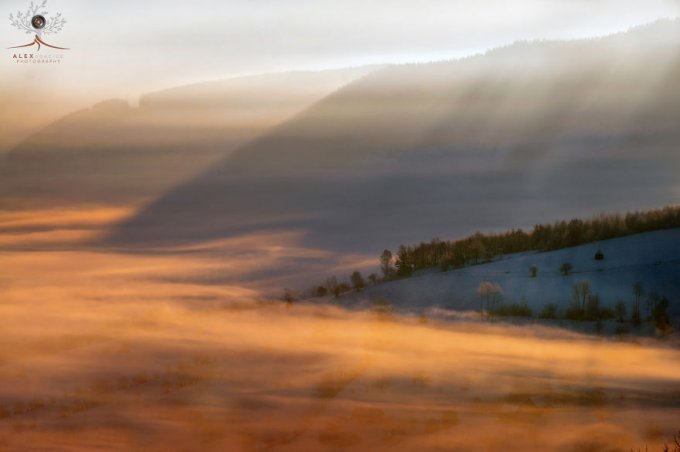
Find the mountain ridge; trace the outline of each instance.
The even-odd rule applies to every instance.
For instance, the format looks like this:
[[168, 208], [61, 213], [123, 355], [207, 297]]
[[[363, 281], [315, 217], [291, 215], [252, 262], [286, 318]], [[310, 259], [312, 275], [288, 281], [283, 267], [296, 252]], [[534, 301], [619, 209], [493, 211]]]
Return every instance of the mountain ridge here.
[[215, 164], [194, 179], [176, 187], [112, 233], [106, 242], [126, 247], [191, 242], [236, 235], [245, 228], [270, 231], [291, 228], [304, 230], [309, 246], [375, 253], [379, 244], [391, 246], [429, 236], [447, 237], [502, 227], [521, 227], [567, 216], [590, 216], [601, 211], [633, 210], [674, 203], [680, 191], [673, 169], [678, 165], [676, 118], [680, 116], [680, 20], [658, 23], [602, 39], [562, 43], [520, 45], [460, 61], [383, 68], [345, 86]]
[[[164, 102], [164, 95], [153, 94], [137, 108], [120, 99], [106, 100], [64, 116], [32, 135], [7, 153], [0, 156], [0, 191], [3, 195], [2, 206], [17, 209], [28, 195], [33, 202], [61, 203], [96, 202], [122, 202], [155, 196], [176, 184], [195, 175], [204, 168], [269, 128], [284, 120], [348, 81], [373, 69], [369, 66], [345, 70], [309, 71], [238, 78], [238, 82], [228, 79], [220, 81], [222, 89], [212, 95], [220, 101], [216, 106], [210, 99], [193, 92], [191, 87], [175, 88], [184, 93], [180, 104]], [[296, 91], [292, 88], [304, 83], [305, 89]], [[224, 101], [224, 99], [238, 99], [238, 103]], [[265, 98], [258, 91], [267, 93]]]

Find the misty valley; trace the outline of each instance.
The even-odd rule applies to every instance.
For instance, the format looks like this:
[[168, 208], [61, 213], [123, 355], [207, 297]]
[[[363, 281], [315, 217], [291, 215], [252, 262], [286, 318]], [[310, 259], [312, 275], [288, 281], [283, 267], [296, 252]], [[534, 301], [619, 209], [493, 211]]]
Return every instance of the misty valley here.
[[[409, 63], [361, 64], [338, 69], [298, 70], [217, 79], [208, 77], [142, 94], [136, 102], [107, 98], [52, 120], [0, 152], [0, 451], [47, 450], [192, 450], [617, 451], [680, 451], [680, 52], [680, 19], [671, 18], [589, 38], [521, 40], [459, 58]], [[24, 123], [6, 134], [18, 136], [31, 128]]]

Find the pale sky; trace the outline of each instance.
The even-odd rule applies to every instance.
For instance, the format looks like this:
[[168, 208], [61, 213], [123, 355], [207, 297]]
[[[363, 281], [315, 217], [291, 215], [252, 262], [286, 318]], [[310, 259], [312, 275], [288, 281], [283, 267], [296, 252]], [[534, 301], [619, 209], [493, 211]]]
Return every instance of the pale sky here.
[[61, 12], [68, 22], [60, 33], [44, 37], [48, 43], [71, 48], [60, 65], [17, 65], [12, 59], [12, 51], [3, 48], [31, 41], [31, 37], [11, 27], [6, 16], [28, 8], [29, 0], [1, 0], [0, 41], [2, 45], [0, 64], [2, 119], [7, 119], [9, 108], [17, 112], [33, 111], [37, 121], [107, 98], [118, 97], [134, 102], [141, 93], [184, 84], [247, 74], [300, 69], [318, 69], [368, 64], [425, 61], [459, 57], [523, 39], [575, 38], [607, 34], [659, 19], [680, 16], [680, 0], [340, 0], [202, 0], [184, 1], [162, 0], [48, 0], [47, 8], [50, 14]]

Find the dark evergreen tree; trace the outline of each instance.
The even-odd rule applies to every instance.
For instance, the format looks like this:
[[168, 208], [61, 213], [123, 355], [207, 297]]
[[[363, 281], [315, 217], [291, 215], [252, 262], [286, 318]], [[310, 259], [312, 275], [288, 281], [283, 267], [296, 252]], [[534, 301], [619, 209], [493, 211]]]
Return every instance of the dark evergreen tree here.
[[396, 266], [396, 275], [401, 278], [408, 277], [412, 274], [414, 266], [412, 262], [412, 252], [404, 246], [402, 244], [399, 249], [397, 253]]

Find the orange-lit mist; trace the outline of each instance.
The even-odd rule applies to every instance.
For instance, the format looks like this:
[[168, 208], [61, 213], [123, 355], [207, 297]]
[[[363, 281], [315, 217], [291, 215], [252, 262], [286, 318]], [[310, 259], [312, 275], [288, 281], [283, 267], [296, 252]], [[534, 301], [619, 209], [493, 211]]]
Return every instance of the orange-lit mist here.
[[[661, 449], [677, 430], [680, 417], [680, 350], [662, 342], [626, 341], [589, 337], [542, 327], [521, 327], [470, 322], [451, 323], [399, 315], [383, 304], [370, 312], [351, 312], [332, 306], [291, 305], [263, 301], [257, 291], [234, 284], [205, 284], [185, 276], [217, 271], [236, 272], [301, 250], [268, 244], [294, 243], [294, 237], [250, 237], [210, 246], [225, 251], [216, 255], [192, 249], [129, 255], [74, 246], [110, 222], [130, 214], [129, 210], [105, 208], [10, 214], [0, 217], [0, 228], [36, 229], [37, 243], [19, 233], [3, 234], [0, 272], [0, 450], [44, 449], [189, 450], [292, 450], [340, 449], [351, 446], [365, 450], [599, 450]], [[271, 251], [245, 256], [236, 250], [257, 248], [256, 244]], [[70, 251], [59, 245], [69, 230]]]

